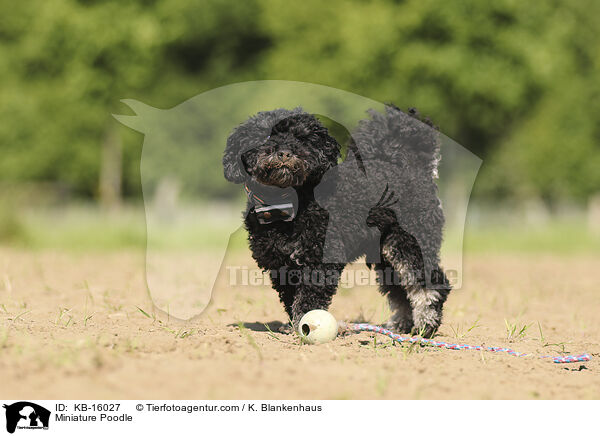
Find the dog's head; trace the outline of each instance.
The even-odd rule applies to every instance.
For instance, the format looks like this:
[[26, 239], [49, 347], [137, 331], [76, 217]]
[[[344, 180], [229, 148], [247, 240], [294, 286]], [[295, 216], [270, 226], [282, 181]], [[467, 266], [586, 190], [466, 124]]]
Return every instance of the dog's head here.
[[253, 179], [263, 184], [282, 188], [306, 186], [316, 186], [327, 170], [336, 165], [340, 154], [340, 146], [316, 117], [297, 108], [291, 111], [283, 109], [259, 113], [251, 118], [235, 129], [228, 139], [223, 161], [225, 179], [235, 183], [241, 183]]

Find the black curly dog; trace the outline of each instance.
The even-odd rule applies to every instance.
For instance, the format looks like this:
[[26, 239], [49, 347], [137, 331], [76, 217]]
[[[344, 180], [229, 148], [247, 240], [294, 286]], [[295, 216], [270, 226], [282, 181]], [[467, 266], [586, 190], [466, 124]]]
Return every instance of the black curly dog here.
[[[435, 181], [439, 148], [439, 134], [428, 119], [422, 121], [414, 108], [405, 113], [392, 105], [387, 105], [385, 115], [371, 110], [371, 117], [360, 122], [351, 136], [348, 157], [340, 164], [340, 145], [316, 117], [297, 108], [293, 110], [280, 109], [258, 113], [236, 128], [228, 138], [223, 160], [225, 178], [231, 182], [244, 184], [249, 198], [245, 218], [252, 254], [259, 267], [271, 273], [271, 280], [295, 328], [304, 313], [314, 309], [328, 309], [345, 265], [366, 253], [368, 266], [376, 269], [381, 293], [387, 295], [393, 314], [386, 327], [402, 333], [412, 332], [432, 336], [441, 323], [443, 305], [451, 288], [438, 262], [444, 219]], [[325, 245], [336, 253], [343, 252], [345, 259], [324, 263]], [[315, 194], [326, 180], [330, 187], [324, 201]], [[371, 262], [368, 248], [376, 235], [376, 259]]]

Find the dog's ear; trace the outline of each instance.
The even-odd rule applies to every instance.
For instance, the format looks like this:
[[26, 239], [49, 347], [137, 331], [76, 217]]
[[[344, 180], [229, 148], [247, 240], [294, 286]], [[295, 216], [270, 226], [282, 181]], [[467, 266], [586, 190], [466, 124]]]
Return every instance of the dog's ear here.
[[334, 136], [330, 136], [332, 135], [327, 134], [326, 138], [326, 142], [327, 146], [326, 148], [329, 160], [336, 164], [341, 156], [341, 146]]
[[247, 176], [242, 160], [242, 152], [244, 148], [243, 144], [245, 141], [243, 140], [244, 136], [238, 127], [228, 138], [226, 147], [223, 158], [224, 175], [227, 180], [234, 183], [242, 183], [246, 180]]

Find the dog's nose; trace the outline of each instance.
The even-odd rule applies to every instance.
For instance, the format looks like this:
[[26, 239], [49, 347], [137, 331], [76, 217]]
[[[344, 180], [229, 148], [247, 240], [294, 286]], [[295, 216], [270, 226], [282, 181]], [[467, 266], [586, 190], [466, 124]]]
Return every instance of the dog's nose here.
[[283, 162], [287, 161], [287, 160], [291, 159], [292, 155], [291, 151], [287, 150], [281, 150], [277, 152], [277, 157]]

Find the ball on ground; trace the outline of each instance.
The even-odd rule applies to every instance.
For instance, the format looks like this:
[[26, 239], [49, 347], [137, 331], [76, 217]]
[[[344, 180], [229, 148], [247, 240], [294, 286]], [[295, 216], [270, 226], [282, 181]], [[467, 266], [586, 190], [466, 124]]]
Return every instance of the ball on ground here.
[[334, 317], [327, 311], [318, 309], [307, 312], [301, 319], [298, 326], [298, 332], [303, 342], [310, 344], [319, 344], [331, 341], [337, 336], [338, 330], [338, 324]]

